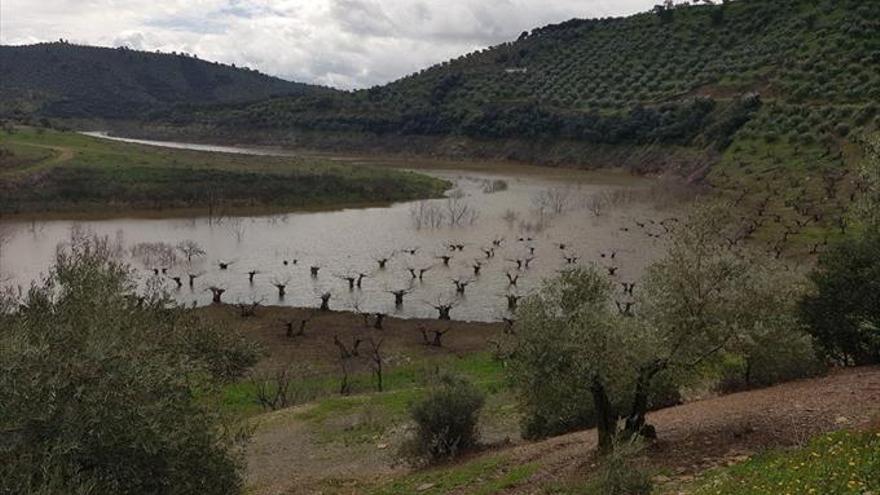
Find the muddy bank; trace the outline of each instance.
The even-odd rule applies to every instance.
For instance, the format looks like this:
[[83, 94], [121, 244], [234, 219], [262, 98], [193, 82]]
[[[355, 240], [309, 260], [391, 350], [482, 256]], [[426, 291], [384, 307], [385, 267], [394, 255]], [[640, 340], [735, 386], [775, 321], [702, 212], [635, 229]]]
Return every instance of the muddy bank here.
[[[350, 349], [357, 340], [375, 339], [383, 341], [383, 352], [389, 355], [404, 356], [412, 360], [433, 357], [458, 356], [489, 350], [504, 332], [505, 322], [492, 323], [457, 321], [442, 321], [435, 319], [406, 319], [389, 316], [382, 317], [381, 328], [377, 328], [377, 314], [359, 314], [347, 311], [323, 311], [313, 308], [295, 308], [279, 306], [259, 306], [254, 316], [242, 317], [240, 306], [221, 304], [195, 309], [200, 316], [223, 325], [234, 326], [261, 344], [267, 354], [253, 372], [257, 374], [275, 371], [293, 364], [308, 364], [315, 373], [337, 374], [340, 351], [336, 339]], [[355, 361], [355, 371], [366, 370], [368, 362]], [[433, 345], [437, 332], [441, 332], [440, 346]], [[289, 333], [288, 324], [293, 326]]]

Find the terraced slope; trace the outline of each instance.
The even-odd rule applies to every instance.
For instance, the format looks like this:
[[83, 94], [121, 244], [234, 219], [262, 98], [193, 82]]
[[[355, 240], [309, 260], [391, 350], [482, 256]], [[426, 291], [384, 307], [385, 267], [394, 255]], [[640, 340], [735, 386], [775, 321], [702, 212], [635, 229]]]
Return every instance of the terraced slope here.
[[562, 140], [596, 144], [660, 144], [724, 150], [746, 123], [745, 133], [768, 139], [793, 138], [806, 143], [837, 140], [855, 129], [876, 126], [880, 83], [880, 3], [851, 0], [740, 0], [719, 5], [690, 6], [613, 19], [573, 20], [523, 33], [518, 40], [466, 55], [383, 86], [351, 93], [275, 99], [200, 112], [184, 111], [163, 117], [176, 123], [207, 122], [222, 130], [290, 130], [372, 134], [380, 136], [461, 136], [476, 139]]

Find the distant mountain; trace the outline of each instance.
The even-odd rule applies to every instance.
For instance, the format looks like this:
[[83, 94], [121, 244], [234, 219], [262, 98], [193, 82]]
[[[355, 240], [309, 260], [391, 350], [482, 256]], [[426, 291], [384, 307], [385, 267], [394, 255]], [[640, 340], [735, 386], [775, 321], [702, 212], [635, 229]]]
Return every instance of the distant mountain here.
[[249, 104], [165, 116], [174, 122], [213, 126], [217, 135], [253, 130], [256, 137], [265, 138], [275, 131], [280, 138], [299, 137], [308, 132], [341, 136], [365, 135], [365, 145], [403, 135], [410, 144], [418, 137], [452, 137], [481, 141], [520, 140], [531, 142], [563, 141], [596, 145], [662, 145], [724, 150], [736, 135], [771, 140], [794, 139], [807, 144], [818, 141], [833, 142], [858, 127], [876, 126], [880, 89], [880, 2], [857, 0], [738, 0], [658, 9], [631, 17], [570, 21], [525, 32], [516, 40], [451, 60], [386, 85], [351, 93], [315, 95], [303, 98], [277, 98]]
[[255, 101], [275, 96], [299, 96], [311, 93], [326, 94], [333, 90], [281, 80], [252, 70], [201, 60], [188, 55], [144, 52], [121, 48], [108, 48], [74, 45], [62, 42], [20, 46], [0, 46], [0, 115], [9, 115], [15, 112], [41, 116], [81, 118], [140, 118], [149, 112], [164, 109], [176, 104], [208, 104]]

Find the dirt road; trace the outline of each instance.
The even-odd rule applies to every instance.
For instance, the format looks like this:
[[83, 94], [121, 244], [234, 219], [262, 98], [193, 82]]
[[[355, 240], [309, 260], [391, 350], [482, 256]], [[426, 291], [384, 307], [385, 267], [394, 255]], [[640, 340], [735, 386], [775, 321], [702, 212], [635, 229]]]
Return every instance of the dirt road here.
[[[670, 482], [686, 479], [696, 473], [711, 467], [741, 460], [747, 455], [769, 447], [796, 445], [815, 435], [836, 429], [865, 427], [880, 415], [880, 367], [836, 371], [825, 377], [788, 383], [769, 388], [724, 396], [673, 407], [650, 414], [649, 421], [656, 426], [660, 440], [650, 451], [651, 463], [671, 473]], [[404, 474], [406, 468], [390, 466], [387, 455], [375, 448], [325, 449], [303, 425], [291, 419], [293, 414], [281, 411], [265, 417], [256, 431], [250, 451], [249, 472], [255, 493], [266, 494], [297, 493], [315, 493], [309, 488], [328, 476], [360, 484]], [[548, 482], [564, 480], [589, 467], [591, 453], [595, 446], [595, 431], [589, 430], [532, 443], [518, 442], [505, 449], [492, 451], [490, 456], [503, 452], [511, 466], [535, 463], [540, 467], [528, 480], [503, 492], [513, 494], [532, 494]], [[469, 493], [466, 488], [457, 493]]]

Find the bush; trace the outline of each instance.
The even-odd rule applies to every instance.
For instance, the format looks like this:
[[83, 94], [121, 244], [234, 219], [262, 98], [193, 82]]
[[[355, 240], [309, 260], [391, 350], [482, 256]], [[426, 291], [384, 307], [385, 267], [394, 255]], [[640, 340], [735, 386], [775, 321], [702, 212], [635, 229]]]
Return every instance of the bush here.
[[79, 235], [58, 256], [55, 267], [42, 285], [32, 287], [21, 300], [15, 296], [0, 299], [0, 432], [0, 493], [71, 493], [230, 494], [242, 491], [241, 463], [237, 454], [242, 438], [237, 424], [222, 418], [197, 398], [227, 379], [240, 376], [257, 358], [256, 350], [245, 339], [227, 330], [208, 326], [177, 308], [160, 294], [135, 297], [132, 277], [126, 266], [117, 261], [119, 251], [105, 240]]
[[643, 441], [636, 436], [629, 439], [617, 438], [613, 450], [603, 458], [595, 475], [586, 492], [605, 495], [647, 495], [651, 493], [653, 488], [651, 477], [645, 468], [643, 459], [644, 447]]
[[815, 376], [823, 373], [826, 369], [824, 361], [816, 350], [811, 338], [799, 321], [797, 315], [797, 298], [802, 296], [803, 292], [799, 279], [790, 279], [778, 273], [775, 277], [776, 283], [792, 288], [788, 296], [777, 300], [778, 312], [775, 325], [762, 325], [737, 338], [734, 344], [727, 347], [733, 352], [727, 354], [721, 365], [721, 374], [717, 389], [723, 392], [732, 392], [768, 386], [787, 381]]
[[880, 362], [880, 262], [880, 231], [872, 228], [863, 234], [851, 236], [834, 246], [820, 258], [819, 263], [809, 277], [814, 286], [814, 291], [803, 298], [800, 305], [801, 316], [819, 347], [828, 358], [845, 365], [866, 365]]
[[493, 180], [486, 180], [483, 185], [483, 192], [488, 194], [498, 192], [506, 191], [508, 188], [508, 182], [502, 179], [497, 179]]
[[476, 446], [479, 438], [478, 427], [479, 414], [484, 402], [484, 396], [476, 387], [462, 379], [444, 375], [436, 387], [431, 390], [425, 398], [413, 405], [410, 414], [416, 425], [415, 435], [404, 447], [404, 453], [415, 462], [434, 462], [453, 458], [459, 454]]
[[792, 332], [789, 339], [770, 342], [768, 346], [756, 346], [751, 353], [743, 355], [729, 355], [721, 365], [720, 377], [716, 388], [719, 392], [728, 393], [769, 386], [787, 381], [816, 376], [824, 372], [826, 368], [815, 349], [808, 335], [798, 335]]

